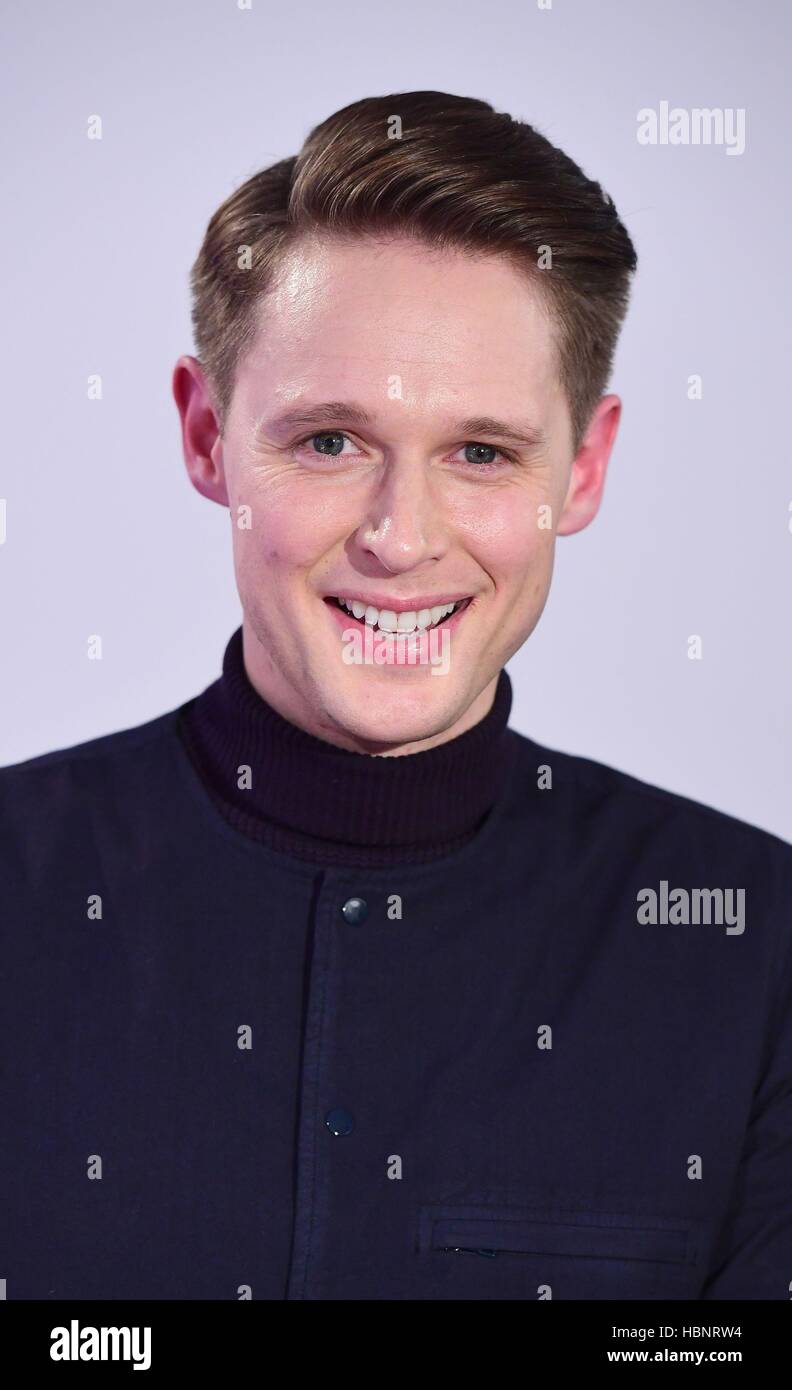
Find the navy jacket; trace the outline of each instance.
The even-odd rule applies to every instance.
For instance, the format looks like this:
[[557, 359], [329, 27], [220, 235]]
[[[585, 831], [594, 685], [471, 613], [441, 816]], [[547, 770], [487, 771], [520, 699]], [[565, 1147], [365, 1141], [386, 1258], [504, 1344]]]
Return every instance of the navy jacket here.
[[432, 863], [387, 869], [319, 868], [253, 842], [223, 821], [183, 752], [173, 711], [142, 726], [31, 760], [0, 772], [0, 871], [3, 933], [1, 1271], [12, 1299], [496, 1300], [501, 1299], [789, 1299], [792, 1286], [792, 848], [773, 836], [593, 762], [545, 749], [512, 731], [508, 790], [470, 844]]

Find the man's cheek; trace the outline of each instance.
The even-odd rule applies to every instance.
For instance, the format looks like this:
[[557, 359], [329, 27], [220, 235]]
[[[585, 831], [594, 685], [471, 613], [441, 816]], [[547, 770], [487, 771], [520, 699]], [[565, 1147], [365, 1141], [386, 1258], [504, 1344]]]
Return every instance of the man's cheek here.
[[491, 571], [507, 582], [511, 579], [519, 584], [531, 576], [544, 574], [551, 568], [554, 542], [554, 531], [548, 526], [544, 527], [540, 516], [525, 518], [522, 525], [503, 534], [498, 545], [491, 550]]

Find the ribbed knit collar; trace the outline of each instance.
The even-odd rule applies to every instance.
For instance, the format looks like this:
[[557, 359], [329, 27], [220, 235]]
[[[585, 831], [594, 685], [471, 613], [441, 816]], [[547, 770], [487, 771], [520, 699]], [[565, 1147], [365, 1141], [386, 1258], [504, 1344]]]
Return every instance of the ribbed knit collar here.
[[[512, 700], [512, 686], [505, 669], [500, 674], [493, 704], [487, 715], [467, 732], [430, 749], [400, 756], [378, 756], [342, 749], [301, 729], [281, 716], [255, 690], [244, 667], [241, 626], [226, 644], [221, 677], [179, 710], [179, 731], [198, 774], [219, 810], [238, 830], [277, 849], [319, 864], [385, 866], [393, 863], [424, 862], [457, 849], [473, 837], [502, 792], [508, 768], [508, 721]], [[250, 767], [250, 787], [240, 786], [240, 768]]]

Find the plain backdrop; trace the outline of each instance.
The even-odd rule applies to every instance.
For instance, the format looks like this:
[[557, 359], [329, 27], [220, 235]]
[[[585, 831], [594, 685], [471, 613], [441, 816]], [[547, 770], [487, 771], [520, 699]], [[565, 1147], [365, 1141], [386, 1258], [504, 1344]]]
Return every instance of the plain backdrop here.
[[[640, 265], [611, 383], [625, 404], [603, 509], [591, 529], [558, 542], [555, 581], [540, 627], [508, 665], [515, 691], [512, 726], [545, 744], [610, 764], [792, 839], [790, 684], [791, 473], [786, 438], [790, 397], [789, 7], [785, 1], [556, 0], [547, 11], [530, 0], [402, 0], [394, 6], [335, 0], [333, 4], [221, 0], [42, 1], [7, 7], [3, 19], [3, 436], [0, 496], [6, 499], [7, 535], [0, 549], [1, 765], [151, 719], [201, 690], [218, 675], [225, 642], [241, 618], [232, 572], [228, 513], [192, 492], [184, 470], [170, 380], [176, 356], [192, 349], [187, 276], [210, 216], [222, 199], [256, 170], [297, 150], [310, 127], [339, 107], [362, 96], [428, 88], [479, 97], [537, 126], [608, 190], [636, 244]], [[641, 145], [636, 113], [666, 100], [673, 106], [746, 109], [746, 149], [738, 157], [715, 145]], [[87, 638], [103, 638], [103, 661], [87, 660]], [[87, 398], [92, 373], [104, 380], [101, 403]], [[89, 118], [102, 116], [103, 140], [86, 138]], [[702, 400], [687, 398], [690, 375], [702, 377]], [[688, 659], [688, 638], [702, 638], [703, 660]]]

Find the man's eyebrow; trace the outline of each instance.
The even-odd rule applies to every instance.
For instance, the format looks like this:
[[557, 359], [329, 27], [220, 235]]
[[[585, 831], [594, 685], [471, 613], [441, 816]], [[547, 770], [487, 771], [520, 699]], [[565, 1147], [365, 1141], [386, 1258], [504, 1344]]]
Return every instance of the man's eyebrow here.
[[347, 423], [366, 426], [371, 424], [371, 418], [365, 410], [351, 403], [340, 401], [330, 401], [311, 405], [299, 406], [283, 412], [269, 420], [263, 419], [259, 422], [261, 428], [277, 433], [284, 432], [296, 427], [327, 426], [330, 418], [340, 421], [342, 417]]
[[[328, 427], [330, 421], [363, 427], [371, 425], [371, 417], [367, 411], [353, 403], [340, 401], [330, 401], [311, 405], [299, 406], [281, 413], [269, 420], [261, 420], [260, 427], [276, 435], [294, 428]], [[491, 416], [482, 415], [465, 418], [457, 422], [449, 431], [457, 436], [473, 439], [481, 435], [495, 436], [534, 448], [542, 449], [546, 447], [547, 439], [545, 432], [529, 422], [503, 421]]]
[[476, 436], [487, 435], [510, 439], [514, 442], [541, 449], [547, 446], [547, 436], [542, 429], [528, 422], [506, 422], [490, 416], [473, 416], [461, 421], [457, 428], [460, 435]]

